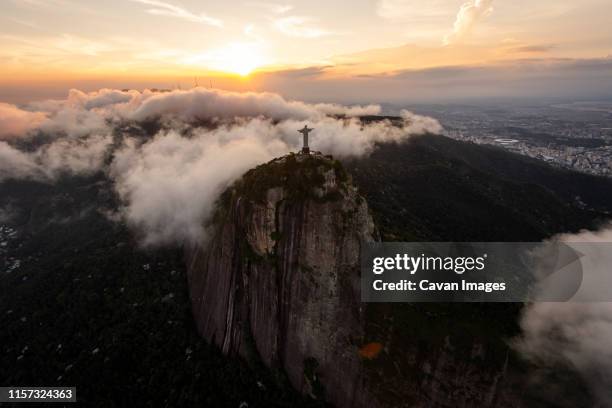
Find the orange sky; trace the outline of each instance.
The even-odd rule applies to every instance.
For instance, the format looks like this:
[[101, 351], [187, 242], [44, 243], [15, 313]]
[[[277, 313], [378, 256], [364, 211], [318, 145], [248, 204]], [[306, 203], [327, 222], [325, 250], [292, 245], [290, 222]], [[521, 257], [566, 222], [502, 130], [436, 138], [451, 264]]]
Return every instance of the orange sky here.
[[109, 0], [105, 2], [82, 0], [5, 0], [0, 18], [0, 90], [14, 99], [22, 88], [24, 94], [36, 89], [37, 94], [54, 93], [56, 89], [75, 87], [189, 87], [195, 84], [245, 90], [261, 89], [270, 72], [317, 70], [310, 78], [335, 80], [360, 78], [365, 75], [391, 75], [402, 71], [449, 67], [492, 66], [513, 61], [605, 58], [612, 54], [612, 14], [608, 0], [552, 0], [503, 2], [499, 0], [396, 0], [322, 2], [298, 0], [290, 2], [230, 1], [205, 3], [195, 0]]

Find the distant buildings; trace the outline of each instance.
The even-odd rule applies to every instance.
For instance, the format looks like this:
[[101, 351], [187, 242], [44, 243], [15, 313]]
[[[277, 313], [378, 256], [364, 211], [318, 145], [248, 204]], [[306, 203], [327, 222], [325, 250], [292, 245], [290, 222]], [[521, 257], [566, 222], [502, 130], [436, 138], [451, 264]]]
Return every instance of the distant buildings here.
[[456, 107], [447, 111], [438, 111], [428, 113], [440, 120], [446, 130], [446, 135], [452, 138], [478, 144], [496, 145], [513, 152], [542, 160], [557, 166], [597, 175], [612, 177], [612, 116], [608, 115], [562, 110], [548, 107], [500, 109], [492, 113], [483, 108], [468, 107], [462, 108]]

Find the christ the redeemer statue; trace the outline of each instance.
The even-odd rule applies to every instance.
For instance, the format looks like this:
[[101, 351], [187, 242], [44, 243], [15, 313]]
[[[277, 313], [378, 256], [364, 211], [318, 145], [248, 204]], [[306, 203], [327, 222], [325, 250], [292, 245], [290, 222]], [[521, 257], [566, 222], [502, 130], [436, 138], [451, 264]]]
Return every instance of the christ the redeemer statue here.
[[313, 128], [308, 128], [306, 124], [303, 129], [301, 129], [297, 131], [303, 134], [303, 147], [301, 151], [302, 154], [309, 154], [310, 152], [309, 146], [308, 143], [308, 136], [310, 132], [314, 130]]

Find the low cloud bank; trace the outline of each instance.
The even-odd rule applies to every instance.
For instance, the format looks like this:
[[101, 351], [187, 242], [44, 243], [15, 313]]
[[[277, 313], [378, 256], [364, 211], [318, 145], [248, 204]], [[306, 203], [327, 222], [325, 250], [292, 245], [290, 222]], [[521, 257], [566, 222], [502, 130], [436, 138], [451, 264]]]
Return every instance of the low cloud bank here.
[[102, 167], [104, 159], [112, 140], [111, 135], [96, 135], [77, 140], [67, 139], [59, 139], [32, 152], [22, 151], [0, 140], [0, 182], [9, 179], [28, 179], [40, 181], [53, 181], [62, 175], [87, 175], [99, 171]]
[[380, 113], [380, 107], [376, 105], [346, 107], [341, 105], [333, 104], [311, 104], [295, 101], [288, 101], [279, 95], [271, 93], [256, 93], [252, 92], [244, 93], [228, 92], [198, 88], [190, 91], [178, 91], [153, 95], [145, 93], [141, 97], [142, 103], [132, 112], [123, 112], [127, 116], [136, 120], [145, 120], [152, 117], [167, 116], [173, 116], [185, 121], [223, 119], [232, 119], [236, 117], [264, 117], [275, 120], [286, 120], [290, 119], [303, 120], [321, 118], [327, 115], [343, 115], [347, 116], [372, 115]]
[[4, 103], [0, 103], [0, 140], [21, 136], [34, 129], [42, 122], [46, 119], [46, 115], [41, 112], [30, 112], [19, 108], [14, 105]]
[[571, 245], [578, 242], [584, 271], [583, 284], [571, 302], [561, 303], [544, 302], [531, 304], [525, 311], [521, 321], [523, 336], [514, 343], [520, 352], [536, 364], [549, 367], [553, 364], [564, 365], [580, 374], [591, 391], [599, 406], [612, 406], [612, 348], [612, 303], [604, 302], [589, 302], [589, 299], [601, 299], [602, 290], [609, 292], [612, 285], [612, 255], [602, 243], [612, 243], [612, 224], [600, 231], [560, 235], [557, 239]]
[[[400, 142], [416, 134], [439, 133], [442, 128], [436, 120], [402, 111], [403, 127], [396, 127], [388, 121], [361, 123], [358, 116], [379, 114], [381, 109], [379, 105], [351, 106], [324, 103], [314, 104], [287, 100], [279, 95], [270, 93], [240, 93], [197, 88], [186, 91], [158, 92], [148, 90], [141, 92], [106, 89], [89, 93], [71, 89], [66, 99], [33, 103], [22, 108], [7, 104], [13, 114], [6, 116], [11, 124], [11, 140], [0, 141], [0, 181], [10, 178], [52, 181], [62, 174], [89, 174], [102, 170], [110, 177], [123, 204], [120, 210], [124, 220], [140, 234], [145, 245], [162, 245], [205, 240], [203, 225], [213, 210], [214, 203], [221, 192], [251, 167], [300, 148], [302, 138], [296, 131], [306, 124], [316, 129], [311, 136], [311, 147], [341, 157], [358, 156], [370, 153], [378, 142]], [[32, 126], [21, 126], [20, 117], [34, 114], [37, 119]], [[149, 135], [147, 124], [154, 123], [159, 130]], [[31, 147], [24, 148], [29, 140]]]

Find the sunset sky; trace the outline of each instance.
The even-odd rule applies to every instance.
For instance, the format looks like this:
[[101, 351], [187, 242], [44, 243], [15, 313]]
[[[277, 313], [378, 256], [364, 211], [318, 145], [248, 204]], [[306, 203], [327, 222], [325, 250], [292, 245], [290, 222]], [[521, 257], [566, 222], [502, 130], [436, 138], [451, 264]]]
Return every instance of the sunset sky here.
[[294, 1], [279, 3], [260, 1], [128, 0], [89, 1], [83, 0], [2, 0], [0, 20], [0, 100], [18, 101], [55, 95], [73, 87], [92, 89], [103, 87], [189, 87], [198, 84], [249, 90], [270, 89], [309, 98], [307, 84], [318, 84], [311, 90], [319, 92], [321, 84], [337, 89], [331, 99], [351, 99], [356, 81], [362, 81], [364, 95], [373, 84], [373, 78], [410, 77], [413, 89], [421, 87], [433, 77], [447, 74], [449, 68], [461, 70], [459, 76], [485, 71], [484, 79], [492, 75], [491, 70], [504, 70], [503, 78], [528, 65], [529, 76], [535, 70], [547, 69], [567, 71], [585, 70], [583, 80], [592, 75], [593, 63], [597, 62], [597, 75], [610, 75], [612, 48], [612, 13], [609, 0], [513, 0], [462, 0]]

